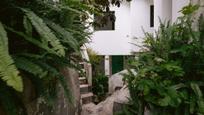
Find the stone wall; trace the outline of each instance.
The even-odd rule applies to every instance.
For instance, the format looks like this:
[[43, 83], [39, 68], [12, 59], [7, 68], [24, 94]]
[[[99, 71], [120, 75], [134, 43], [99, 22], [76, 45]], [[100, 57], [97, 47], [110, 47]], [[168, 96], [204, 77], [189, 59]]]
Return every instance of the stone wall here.
[[[31, 81], [30, 80], [25, 78], [24, 81], [24, 86], [26, 86], [24, 89], [23, 96], [23, 100], [25, 104], [26, 102], [25, 109], [27, 111], [28, 115], [79, 115], [81, 106], [80, 103], [80, 91], [79, 86], [78, 73], [76, 70], [68, 68], [65, 68], [61, 70], [61, 73], [65, 76], [67, 83], [68, 87], [70, 90], [73, 97], [73, 103], [66, 103], [68, 102], [65, 97], [63, 89], [59, 85], [58, 90], [58, 96], [55, 102], [54, 101], [54, 105], [53, 109], [45, 105], [45, 101], [44, 100], [40, 98], [36, 99], [35, 96], [36, 95], [35, 93], [34, 86], [33, 86]], [[0, 104], [0, 115], [6, 115], [6, 113], [5, 113]]]
[[67, 81], [68, 87], [70, 90], [72, 94], [73, 99], [73, 103], [67, 103], [66, 97], [65, 97], [63, 89], [59, 85], [58, 90], [58, 99], [57, 97], [55, 104], [54, 102], [54, 107], [53, 109], [49, 109], [48, 107], [43, 104], [43, 100], [39, 99], [38, 100], [28, 104], [27, 108], [29, 115], [78, 115], [80, 111], [80, 91], [79, 86], [78, 75], [77, 71], [73, 70], [74, 69], [64, 68], [66, 69], [62, 69], [61, 72], [65, 77]]

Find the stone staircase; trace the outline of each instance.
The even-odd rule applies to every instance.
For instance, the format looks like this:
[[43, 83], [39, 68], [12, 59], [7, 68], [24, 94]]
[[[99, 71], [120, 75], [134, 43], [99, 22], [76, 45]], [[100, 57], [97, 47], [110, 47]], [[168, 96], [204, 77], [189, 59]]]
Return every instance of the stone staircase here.
[[82, 106], [83, 104], [87, 104], [92, 102], [93, 93], [91, 91], [91, 87], [87, 82], [87, 81], [86, 77], [79, 77], [80, 85], [81, 102]]
[[81, 74], [78, 79], [79, 79], [80, 85], [81, 102], [81, 105], [91, 103], [92, 101], [93, 94], [92, 91], [92, 68], [90, 63], [89, 62], [89, 57], [85, 46], [82, 46], [81, 48], [81, 52], [80, 50], [83, 60], [82, 59], [80, 63], [79, 63], [83, 69], [82, 72], [85, 74]]

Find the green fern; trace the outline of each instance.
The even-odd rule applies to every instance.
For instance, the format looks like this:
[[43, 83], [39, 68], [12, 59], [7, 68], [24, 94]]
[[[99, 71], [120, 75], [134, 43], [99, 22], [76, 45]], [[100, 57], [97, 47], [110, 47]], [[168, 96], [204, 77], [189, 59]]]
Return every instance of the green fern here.
[[64, 91], [65, 96], [69, 102], [73, 103], [74, 98], [71, 92], [68, 88], [65, 78], [58, 70], [50, 65], [47, 64], [42, 62], [39, 62], [39, 66], [40, 65], [45, 69], [53, 76], [57, 77], [57, 79], [58, 79], [60, 84], [62, 87]]
[[[1, 107], [5, 110], [6, 114], [11, 115], [21, 115], [21, 112], [26, 113], [24, 115], [29, 114], [29, 109], [26, 108], [27, 102], [33, 101], [42, 96], [45, 100], [45, 107], [43, 104], [43, 111], [47, 109], [48, 104], [53, 105], [58, 94], [57, 86], [60, 85], [64, 91], [65, 98], [71, 103], [74, 99], [67, 83], [67, 79], [62, 74], [59, 68], [64, 68], [71, 67], [80, 70], [76, 63], [77, 63], [79, 57], [75, 55], [76, 52], [80, 52], [80, 46], [86, 42], [90, 34], [86, 31], [85, 20], [81, 17], [86, 17], [89, 11], [93, 12], [95, 9], [88, 7], [79, 1], [78, 2], [71, 0], [60, 0], [60, 2], [53, 2], [53, 0], [15, 0], [2, 0], [0, 6], [0, 11], [5, 13], [0, 13], [0, 20], [2, 23], [8, 34], [9, 40], [9, 47], [7, 44], [7, 38], [3, 36], [6, 32], [1, 29], [0, 27], [0, 93], [0, 103]], [[31, 84], [25, 83], [24, 87], [28, 88], [32, 85], [31, 91], [34, 95], [26, 101], [28, 96], [18, 92], [7, 86], [6, 82], [2, 80], [3, 77], [7, 77], [7, 74], [18, 75], [18, 73], [24, 78], [32, 82]], [[51, 27], [46, 21], [54, 22]], [[20, 86], [23, 87], [21, 78], [19, 76], [20, 82]], [[2, 71], [7, 71], [6, 75], [3, 75]], [[12, 53], [12, 59], [9, 54], [8, 47], [11, 55]], [[15, 68], [14, 70], [8, 69], [9, 68]], [[74, 51], [74, 55], [70, 54]], [[12, 86], [18, 89], [18, 87]], [[19, 69], [19, 72], [16, 70]]]
[[29, 42], [35, 45], [35, 46], [39, 46], [38, 47], [43, 49], [46, 50], [47, 53], [55, 54], [56, 56], [56, 52], [48, 47], [48, 45], [44, 43], [42, 43], [38, 40], [37, 40], [33, 37], [31, 37], [27, 35], [22, 32], [17, 31], [12, 28], [5, 26], [6, 29], [20, 36]]
[[8, 39], [6, 33], [6, 31], [5, 31], [3, 26], [0, 22], [0, 60], [1, 58], [0, 63], [0, 76], [2, 80], [6, 82], [8, 86], [12, 87], [17, 91], [21, 91], [19, 92], [23, 91], [23, 85], [21, 77], [19, 76], [19, 72], [15, 66], [14, 63], [13, 59], [11, 58], [8, 52]]
[[34, 75], [40, 77], [38, 78], [42, 78], [47, 75], [48, 72], [43, 70], [42, 66], [41, 68], [38, 64], [36, 64], [33, 62], [25, 58], [21, 57], [14, 57], [14, 60], [17, 68], [18, 67], [20, 69], [21, 69]]
[[23, 23], [25, 30], [25, 31], [28, 35], [32, 36], [32, 28], [33, 30], [32, 25], [31, 23], [26, 16], [24, 16]]
[[198, 85], [198, 84], [195, 83], [191, 83], [191, 87], [194, 92], [196, 95], [198, 107], [198, 110], [200, 114], [204, 114], [204, 101], [202, 92]]
[[60, 43], [59, 39], [53, 34], [49, 28], [43, 21], [43, 20], [34, 13], [31, 11], [25, 9], [21, 9], [25, 12], [25, 14], [35, 28], [37, 32], [38, 32], [41, 37], [42, 42], [47, 46], [51, 46], [49, 48], [55, 51], [57, 55], [61, 56], [65, 56], [64, 46]]
[[77, 41], [75, 41], [77, 40], [73, 38], [72, 34], [60, 26], [52, 22], [48, 21], [46, 21], [46, 22], [51, 29], [62, 39], [59, 40], [63, 41], [61, 42], [67, 44], [77, 52], [79, 51], [79, 47], [80, 47]]

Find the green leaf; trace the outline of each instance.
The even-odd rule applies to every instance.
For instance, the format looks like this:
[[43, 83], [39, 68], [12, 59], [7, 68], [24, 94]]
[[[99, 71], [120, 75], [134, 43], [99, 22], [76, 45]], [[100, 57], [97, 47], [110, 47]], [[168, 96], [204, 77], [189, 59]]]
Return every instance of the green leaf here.
[[168, 96], [166, 96], [163, 98], [158, 100], [159, 105], [162, 106], [168, 106], [171, 100], [172, 99]]
[[69, 88], [68, 87], [67, 82], [65, 78], [56, 68], [51, 66], [46, 63], [42, 62], [39, 62], [39, 66], [40, 64], [44, 69], [45, 67], [45, 71], [46, 70], [50, 73], [52, 74], [50, 75], [57, 77], [59, 81], [60, 84], [64, 90], [65, 96], [68, 102], [73, 103], [74, 98]]
[[22, 9], [25, 13], [27, 17], [35, 28], [40, 36], [41, 36], [41, 39], [43, 43], [50, 47], [50, 49], [54, 50], [56, 53], [57, 54], [60, 56], [65, 56], [64, 46], [60, 43], [59, 39], [53, 34], [49, 27], [45, 24], [43, 20], [34, 13], [31, 11], [26, 9]]
[[198, 5], [194, 5], [190, 4], [187, 6], [183, 7], [181, 11], [180, 12], [185, 15], [188, 15], [193, 13], [200, 8], [199, 7]]
[[190, 112], [192, 115], [195, 111], [196, 102], [196, 98], [195, 95], [191, 95], [193, 96], [190, 96], [189, 105], [190, 103]]
[[38, 40], [37, 40], [34, 38], [27, 35], [22, 32], [17, 31], [12, 28], [8, 27], [5, 27], [5, 28], [14, 33], [20, 36], [29, 42], [39, 47], [40, 48], [44, 49], [45, 50], [49, 53], [54, 54], [56, 54], [56, 52], [48, 47], [48, 46], [43, 43], [42, 43]]
[[5, 31], [3, 26], [1, 22], [0, 23], [0, 76], [2, 80], [6, 82], [8, 86], [12, 87], [17, 91], [22, 92], [23, 90], [23, 86], [22, 79], [19, 75], [19, 72], [15, 66], [14, 63], [13, 59], [11, 57], [8, 52], [8, 39], [6, 33], [6, 31]]
[[46, 22], [51, 29], [56, 32], [56, 34], [60, 36], [61, 39], [60, 39], [62, 43], [66, 43], [67, 44], [77, 52], [79, 51], [80, 46], [77, 41], [77, 40], [73, 38], [72, 34], [60, 26], [52, 22], [48, 21], [46, 21]]
[[25, 58], [21, 57], [14, 57], [14, 62], [15, 60], [16, 67], [18, 67], [18, 68], [28, 72], [34, 75], [40, 77], [38, 78], [42, 78], [47, 75], [48, 72], [43, 70], [42, 66], [41, 68], [38, 64], [36, 64], [33, 62]]
[[24, 17], [23, 23], [26, 33], [31, 36], [32, 36], [32, 24], [31, 23], [25, 15]]
[[171, 100], [169, 103], [170, 106], [174, 107], [178, 107], [180, 105], [181, 101], [179, 94], [178, 96], [179, 92], [175, 91], [177, 90], [171, 87], [170, 86], [167, 90], [168, 96], [170, 96]]
[[199, 87], [196, 83], [191, 83], [191, 87], [194, 92], [196, 95], [198, 107], [199, 112], [202, 114], [204, 114], [204, 102], [202, 93]]

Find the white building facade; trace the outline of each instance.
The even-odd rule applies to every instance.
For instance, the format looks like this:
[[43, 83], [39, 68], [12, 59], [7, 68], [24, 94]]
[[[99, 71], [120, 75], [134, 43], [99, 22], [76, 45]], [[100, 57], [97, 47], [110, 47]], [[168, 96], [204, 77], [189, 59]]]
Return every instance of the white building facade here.
[[[104, 61], [105, 73], [106, 75], [110, 75], [113, 74], [114, 67], [121, 65], [119, 61], [114, 61], [114, 59], [118, 59], [121, 61], [120, 57], [125, 58], [122, 56], [127, 56], [132, 54], [132, 52], [138, 52], [141, 50], [139, 46], [141, 47], [144, 36], [144, 31], [152, 33], [156, 30], [157, 30], [160, 24], [159, 18], [162, 21], [169, 21], [173, 22], [175, 21], [177, 17], [181, 16], [181, 13], [179, 13], [182, 7], [188, 5], [190, 1], [188, 0], [132, 0], [131, 2], [127, 2], [123, 1], [120, 7], [115, 6], [111, 6], [109, 10], [114, 11], [116, 19], [115, 22], [114, 27], [115, 25], [114, 30], [103, 30], [95, 31], [92, 36], [91, 41], [87, 46], [96, 52], [100, 55], [105, 57]], [[119, 71], [121, 68], [120, 66]], [[122, 66], [124, 66], [123, 63]], [[138, 45], [133, 45], [136, 44]]]

